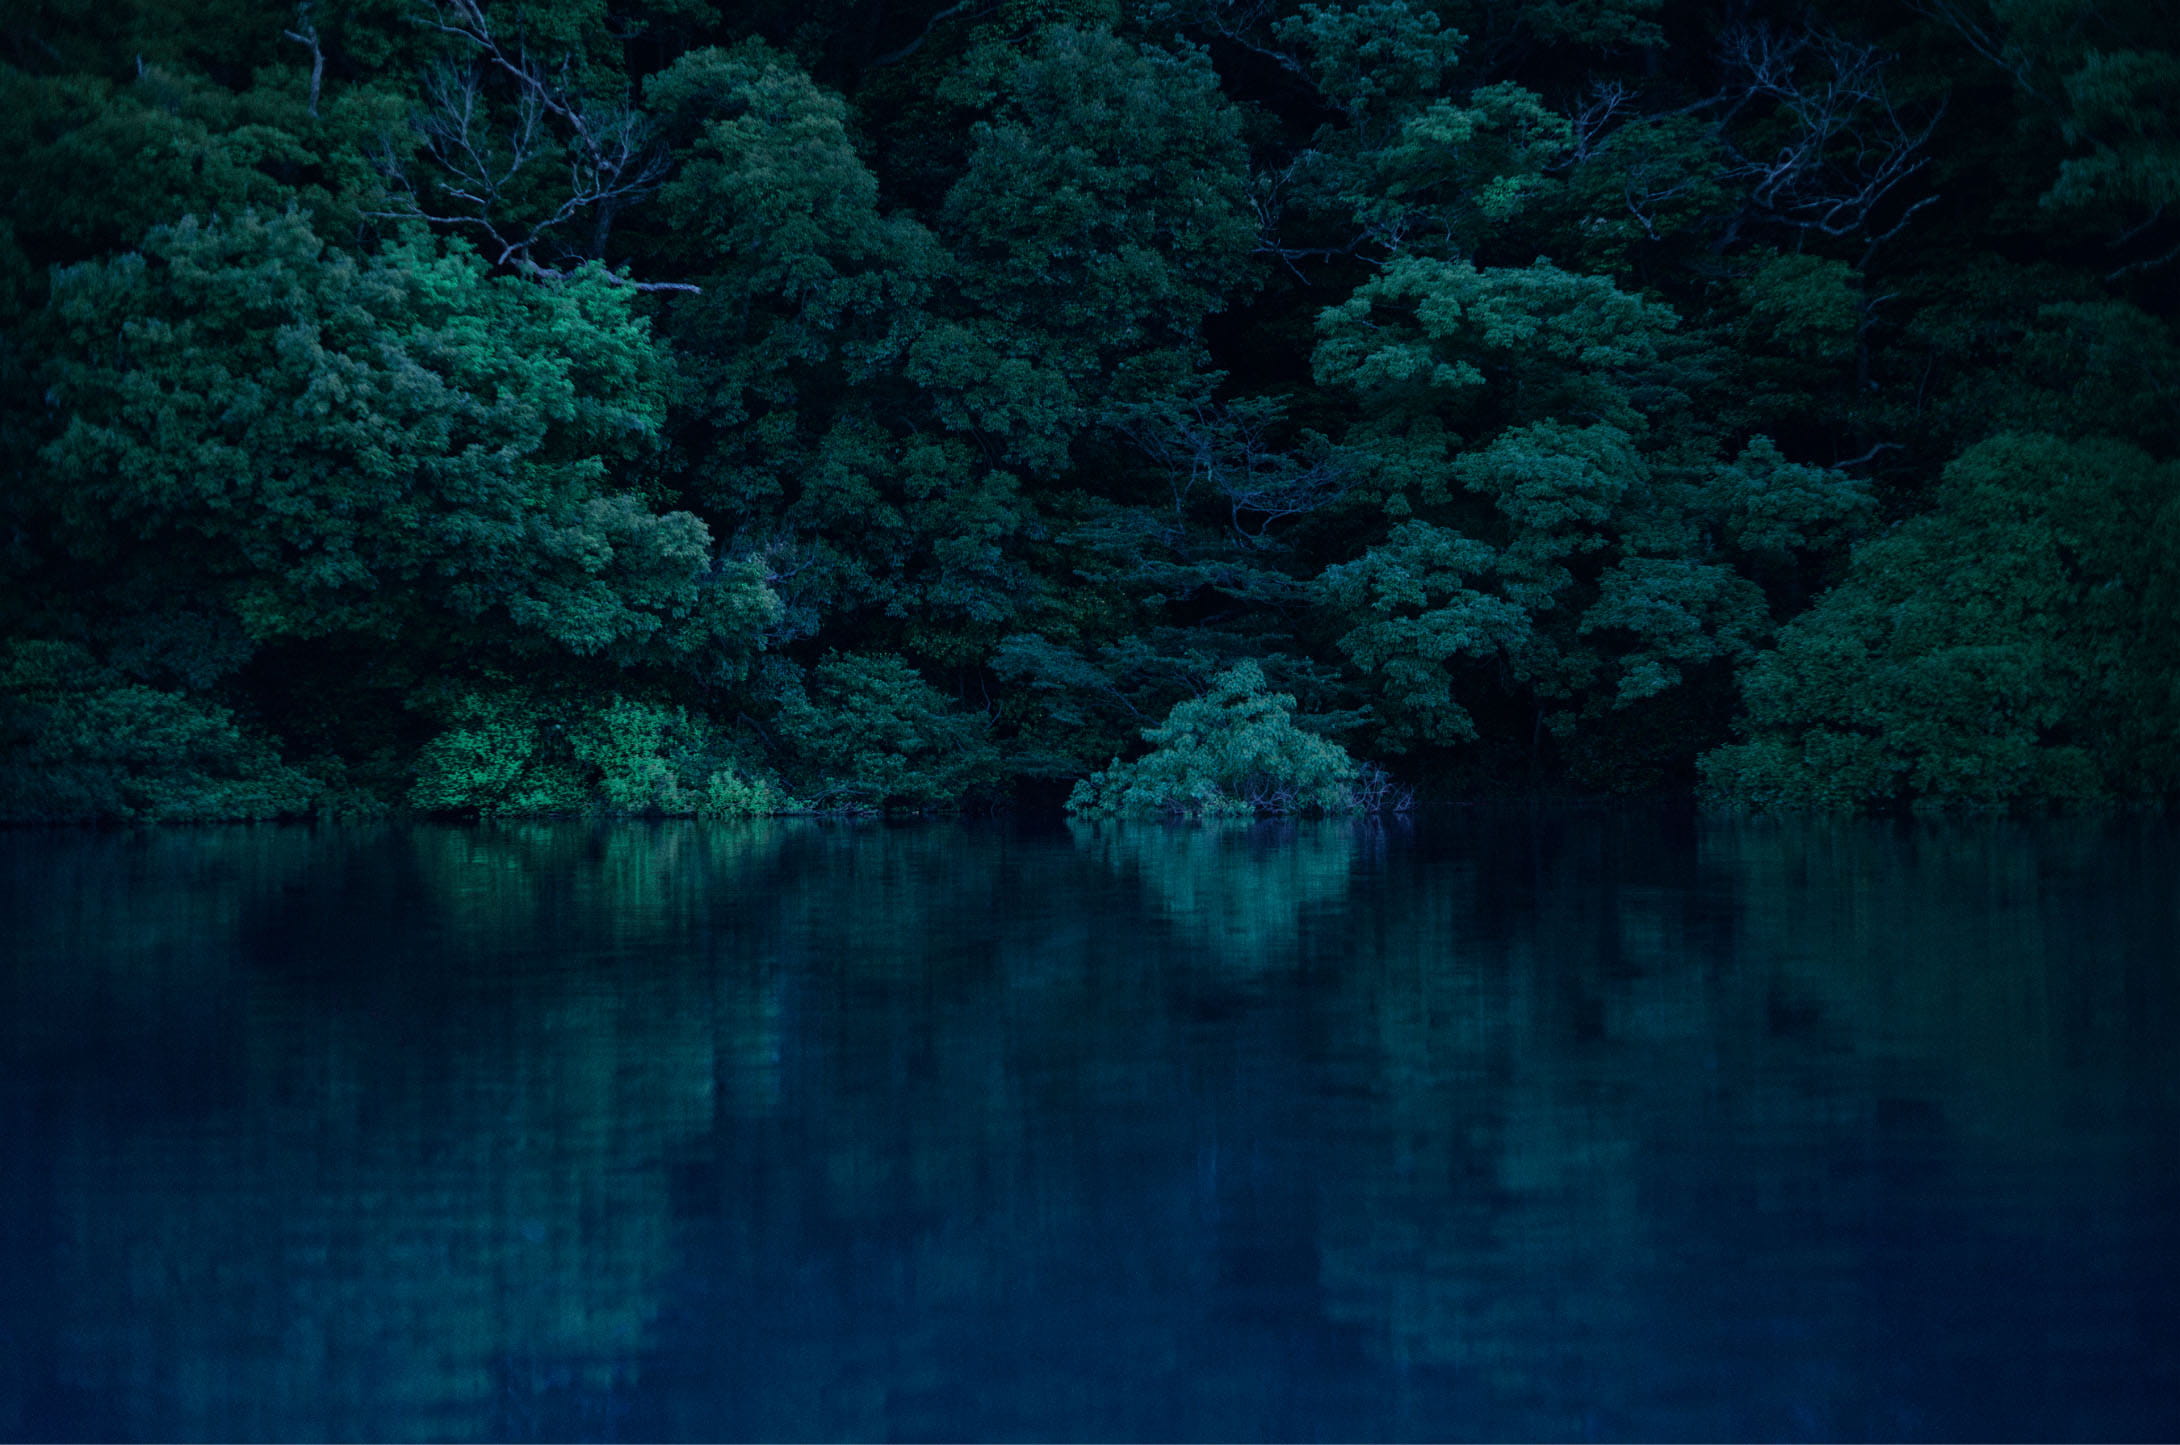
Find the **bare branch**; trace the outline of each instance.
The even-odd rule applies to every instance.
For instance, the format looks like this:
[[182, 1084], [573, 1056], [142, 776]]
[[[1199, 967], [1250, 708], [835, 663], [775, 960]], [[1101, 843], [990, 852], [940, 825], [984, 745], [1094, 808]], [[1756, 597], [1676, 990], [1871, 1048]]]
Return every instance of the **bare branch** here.
[[966, 12], [983, 8], [989, 0], [962, 0], [955, 4], [933, 15], [919, 34], [905, 45], [869, 61], [867, 67], [872, 69], [894, 65], [911, 57], [924, 44], [939, 25]]
[[[1886, 86], [1880, 52], [1815, 29], [1788, 36], [1759, 25], [1729, 31], [1722, 44], [1721, 61], [1734, 81], [1718, 134], [1734, 161], [1726, 176], [1745, 185], [1751, 207], [1774, 223], [1835, 238], [1869, 234], [1874, 213], [1905, 182], [1930, 164], [1925, 149], [1943, 113], [1943, 103], [1918, 124], [1903, 115]], [[1768, 156], [1742, 151], [1723, 122], [1757, 103], [1769, 103], [1779, 143]], [[1919, 200], [1889, 228], [1868, 241], [1873, 248], [1898, 232], [1912, 214], [1935, 197]]]
[[[504, 71], [527, 89], [531, 90], [557, 114], [566, 114], [546, 80], [544, 69], [533, 62], [525, 47], [518, 42], [515, 53], [510, 55], [496, 36], [479, 0], [432, 0], [433, 18], [423, 23], [441, 32], [467, 41], [477, 49], [485, 62]], [[567, 67], [564, 61], [561, 68], [563, 81]]]
[[1589, 96], [1570, 118], [1574, 141], [1566, 154], [1552, 168], [1565, 169], [1592, 159], [1604, 135], [1622, 115], [1633, 108], [1635, 93], [1619, 82], [1612, 81], [1597, 84]]
[[[594, 273], [608, 283], [639, 292], [658, 293], [703, 294], [701, 287], [690, 283], [638, 281], [600, 265]], [[518, 261], [518, 268], [535, 277], [548, 280], [565, 280], [571, 275], [571, 271], [543, 266], [533, 261]]]
[[1896, 451], [1904, 449], [1901, 444], [1881, 442], [1872, 446], [1865, 452], [1855, 457], [1832, 463], [1833, 468], [1843, 469], [1867, 463], [1886, 451]]
[[1176, 524], [1184, 518], [1194, 498], [1201, 493], [1223, 504], [1231, 530], [1249, 542], [1264, 542], [1269, 529], [1281, 521], [1318, 510], [1348, 492], [1351, 482], [1347, 469], [1331, 454], [1306, 462], [1275, 444], [1273, 434], [1284, 418], [1277, 403], [1245, 402], [1223, 405], [1200, 399], [1184, 405], [1135, 408], [1115, 420], [1114, 426], [1168, 474]]
[[[1322, 158], [1315, 150], [1304, 150], [1278, 172], [1259, 174], [1251, 187], [1250, 202], [1256, 218], [1257, 242], [1254, 253], [1274, 257], [1299, 280], [1309, 281], [1297, 263], [1303, 260], [1327, 260], [1358, 257], [1364, 245], [1375, 240], [1383, 244], [1380, 233], [1384, 228], [1367, 226], [1343, 245], [1327, 247], [1293, 247], [1280, 241], [1277, 230], [1285, 212], [1284, 193], [1302, 171]], [[1397, 249], [1397, 238], [1388, 250]]]
[[2007, 74], [2024, 93], [2045, 104], [2052, 103], [2031, 81], [2032, 63], [2028, 56], [2006, 43], [1995, 23], [1987, 23], [1966, 0], [1906, 0], [1908, 8], [1950, 28], [1979, 56]]
[[2180, 258], [2180, 243], [2156, 256], [2137, 261], [2120, 267], [2107, 274], [2105, 280], [2109, 282], [2119, 280], [2131, 274], [2157, 269]]
[[297, 22], [295, 28], [282, 31], [285, 38], [308, 47], [312, 62], [308, 93], [307, 113], [311, 119], [317, 119], [325, 62], [323, 50], [312, 14], [314, 0], [301, 0], [297, 10]]
[[2117, 249], [2128, 245], [2157, 226], [2166, 216], [2167, 206], [2161, 203], [2142, 221], [2130, 227], [2112, 239], [2108, 244], [2110, 248]]
[[1256, 38], [1256, 32], [1266, 29], [1277, 19], [1277, 8], [1268, 0], [1208, 0], [1187, 18], [1206, 32], [1270, 63], [1321, 99], [1323, 95], [1306, 68], [1294, 54], [1265, 44]]
[[[579, 93], [571, 58], [548, 66], [518, 37], [511, 42], [497, 32], [479, 0], [432, 0], [420, 24], [461, 41], [472, 53], [465, 62], [439, 66], [425, 76], [423, 104], [411, 119], [432, 174], [426, 180], [412, 177], [390, 143], [375, 157], [399, 216], [479, 231], [494, 247], [494, 262], [540, 278], [565, 276], [565, 262], [603, 254], [613, 217], [662, 183], [671, 168], [646, 116], [627, 104], [592, 100]], [[592, 218], [587, 246], [562, 240], [573, 221]], [[696, 287], [672, 283], [642, 283], [621, 279], [637, 289], [695, 292]], [[557, 159], [565, 165], [564, 181], [547, 185], [543, 168]], [[495, 107], [488, 77], [503, 98]]]

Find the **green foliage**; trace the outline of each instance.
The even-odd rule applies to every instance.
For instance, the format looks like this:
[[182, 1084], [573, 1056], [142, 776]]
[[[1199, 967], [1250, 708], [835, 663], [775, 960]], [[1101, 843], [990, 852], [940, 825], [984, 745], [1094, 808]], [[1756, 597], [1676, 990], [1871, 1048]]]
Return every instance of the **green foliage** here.
[[1067, 804], [1070, 814], [1089, 818], [1338, 814], [1362, 811], [1369, 801], [1365, 773], [1336, 741], [1302, 730], [1294, 721], [1295, 700], [1291, 695], [1268, 692], [1264, 671], [1253, 662], [1243, 662], [1219, 675], [1206, 695], [1176, 704], [1163, 723], [1142, 733], [1153, 748], [1143, 757], [1126, 762], [1119, 760], [1077, 784]]
[[[895, 619], [896, 642], [938, 662], [959, 663], [1010, 618], [1029, 584], [1009, 546], [1026, 525], [1015, 477], [992, 466], [970, 443], [946, 439], [903, 376], [912, 343], [929, 363], [944, 327], [926, 308], [951, 263], [927, 228], [908, 217], [881, 213], [876, 179], [856, 147], [847, 106], [783, 57], [752, 41], [730, 51], [693, 51], [648, 84], [648, 99], [693, 132], [680, 171], [659, 196], [670, 229], [655, 242], [659, 255], [702, 277], [703, 295], [677, 300], [668, 324], [696, 388], [691, 413], [711, 440], [698, 457], [693, 499], [720, 529], [750, 538], [792, 575], [782, 632], [806, 636], [823, 618], [858, 613]], [[882, 397], [902, 403], [908, 424], [873, 403]], [[969, 364], [962, 384], [986, 386], [991, 379]]]
[[[1400, 482], [1384, 509], [1402, 520], [1358, 557], [1325, 570], [1317, 594], [1339, 630], [1336, 644], [1362, 676], [1384, 722], [1378, 742], [1391, 751], [1478, 741], [1473, 698], [1501, 698], [1561, 735], [1690, 684], [1715, 688], [1767, 638], [1772, 619], [1760, 576], [1791, 573], [1801, 552], [1838, 544], [1868, 509], [1864, 490], [1840, 473], [1789, 463], [1768, 436], [1752, 438], [1731, 464], [1715, 459], [1714, 438], [1692, 423], [1673, 381], [1690, 375], [1670, 311], [1598, 277], [1577, 276], [1541, 262], [1519, 270], [1422, 259], [1397, 261], [1319, 319], [1318, 378], [1354, 390], [1368, 419], [1347, 441], [1380, 456], [1379, 476]], [[1474, 429], [1458, 453], [1447, 423]]]
[[771, 815], [799, 808], [770, 778], [737, 757], [718, 728], [684, 708], [615, 696], [601, 701], [544, 694], [505, 684], [453, 690], [430, 705], [441, 727], [418, 754], [408, 802], [424, 811], [471, 813], [484, 817], [601, 812], [618, 815], [740, 817]]
[[1076, 779], [1136, 742], [1146, 721], [1159, 716], [1176, 701], [1202, 691], [1204, 684], [1256, 647], [1263, 647], [1259, 661], [1277, 669], [1283, 682], [1308, 691], [1322, 721], [1353, 721], [1321, 710], [1336, 698], [1336, 681], [1308, 660], [1272, 647], [1291, 645], [1291, 639], [1237, 635], [1218, 628], [1163, 625], [1130, 631], [1101, 617], [1069, 641], [1035, 632], [1007, 637], [992, 658], [991, 669], [1009, 689], [1002, 723], [1013, 725], [1007, 752], [1020, 775]]
[[1862, 298], [1860, 280], [1853, 267], [1841, 261], [1803, 253], [1774, 254], [1739, 282], [1738, 288], [1747, 313], [1747, 325], [1755, 340], [1813, 362], [1850, 353], [1861, 322]]
[[29, 488], [30, 516], [66, 566], [121, 572], [127, 592], [149, 593], [170, 576], [191, 592], [210, 591], [251, 638], [435, 634], [521, 650], [621, 656], [743, 644], [769, 611], [760, 585], [743, 573], [713, 574], [707, 530], [686, 512], [659, 516], [610, 477], [646, 454], [664, 409], [661, 361], [625, 293], [594, 273], [551, 288], [493, 277], [468, 253], [417, 239], [363, 260], [328, 251], [301, 216], [246, 212], [230, 220], [153, 228], [142, 251], [60, 272], [46, 321], [47, 389], [59, 419]]
[[1682, 558], [1628, 557], [1614, 564], [1600, 579], [1597, 599], [1583, 615], [1578, 631], [1587, 637], [1608, 635], [1615, 640], [1602, 650], [1614, 677], [1612, 706], [1626, 707], [1683, 684], [1691, 671], [1713, 662], [1747, 663], [1770, 630], [1770, 616], [1761, 590], [1725, 566]]
[[998, 757], [987, 737], [987, 719], [955, 708], [901, 657], [882, 654], [828, 654], [805, 679], [791, 675], [781, 678], [774, 727], [799, 793], [821, 807], [870, 808], [946, 806], [993, 784]]
[[1714, 468], [1705, 483], [1701, 509], [1716, 520], [1719, 535], [1731, 550], [1757, 562], [1786, 560], [1802, 552], [1834, 552], [1864, 525], [1873, 507], [1867, 488], [1845, 471], [1789, 462], [1769, 436], [1756, 435], [1732, 463]]
[[2054, 208], [2093, 208], [2125, 217], [2158, 211], [2180, 199], [2180, 123], [2176, 123], [2173, 96], [2180, 91], [2180, 55], [2171, 51], [2091, 50], [2064, 82], [2069, 109], [2064, 129], [2068, 141], [2089, 146], [2089, 153], [2066, 160], [2043, 203]]
[[311, 158], [305, 140], [287, 125], [300, 116], [268, 114], [270, 97], [255, 91], [241, 98], [196, 76], [148, 67], [126, 85], [90, 75], [39, 76], [0, 66], [0, 139], [11, 157], [5, 212], [29, 250], [46, 262], [69, 262], [136, 245], [148, 228], [188, 213], [254, 205], [276, 209], [296, 198], [296, 188], [279, 176]]
[[841, 366], [848, 381], [866, 381], [902, 348], [941, 261], [929, 233], [912, 220], [880, 213], [877, 181], [856, 148], [845, 101], [815, 84], [795, 63], [752, 40], [733, 50], [693, 50], [646, 83], [646, 99], [688, 134], [678, 170], [657, 197], [665, 230], [652, 243], [662, 259], [701, 279], [702, 295], [677, 304], [673, 326], [701, 361], [708, 405], [720, 423], [734, 423], [796, 400], [799, 381], [826, 362]]
[[274, 213], [294, 206], [309, 211], [327, 236], [364, 230], [382, 200], [383, 180], [372, 154], [393, 135], [407, 131], [407, 102], [395, 87], [374, 82], [336, 88], [311, 114], [306, 72], [292, 65], [259, 70], [246, 88], [229, 89], [190, 69], [155, 61], [137, 65], [127, 80], [96, 73], [45, 74], [0, 64], [0, 144], [11, 158], [0, 211], [40, 270], [136, 248], [151, 227], [195, 216], [201, 220], [250, 208]]
[[473, 812], [486, 817], [581, 811], [591, 804], [592, 790], [553, 711], [538, 699], [503, 693], [465, 693], [443, 709], [448, 724], [420, 750], [408, 802], [424, 811]]
[[1946, 417], [1964, 438], [1978, 439], [1997, 429], [2018, 428], [2082, 437], [2108, 435], [2166, 452], [2180, 444], [2180, 421], [2169, 399], [2180, 391], [2180, 339], [2171, 320], [2118, 300], [2053, 300], [2034, 287], [2041, 277], [2012, 276], [2011, 296], [1980, 297], [1954, 314], [1931, 316], [1934, 350], [1943, 346], [1960, 373], [1946, 400]]
[[1566, 117], [1549, 107], [1538, 94], [1508, 82], [1476, 89], [1464, 107], [1440, 100], [1404, 124], [1398, 138], [1381, 152], [1377, 162], [1380, 189], [1390, 198], [1436, 199], [1438, 210], [1459, 205], [1473, 206], [1478, 225], [1502, 225], [1524, 210], [1533, 195], [1549, 185], [1548, 176], [1572, 147], [1574, 134]]
[[15, 640], [0, 653], [0, 823], [147, 822], [210, 822], [285, 817], [309, 810], [317, 786], [305, 774], [284, 764], [267, 740], [246, 730], [229, 709], [196, 695], [134, 683], [72, 644]]
[[[1080, 778], [1250, 665], [1293, 703], [1287, 727], [1449, 781], [1644, 788], [1689, 781], [1702, 753], [1721, 796], [1869, 806], [2162, 795], [2165, 656], [2113, 598], [2166, 607], [2154, 548], [2069, 538], [2163, 535], [2154, 477], [2180, 450], [2173, 40], [2164, 0], [1973, 0], [1671, 11], [1655, 0], [1014, 1], [921, 11], [665, 0], [38, 1], [11, 14], [0, 97], [0, 636], [17, 639], [4, 767], [24, 816], [195, 816], [370, 811], [681, 813], [952, 806]], [[2011, 523], [1977, 509], [1999, 475], [2045, 478]], [[1179, 740], [1122, 769], [1178, 766]]]
[[1664, 38], [1655, 17], [1663, 10], [1664, 0], [1526, 0], [1513, 7], [1520, 22], [1545, 40], [1563, 40], [1591, 46], [1610, 48], [1659, 45]]
[[747, 778], [730, 766], [714, 769], [706, 781], [695, 810], [699, 817], [718, 819], [766, 817], [801, 811], [802, 807], [768, 777]]
[[951, 84], [952, 93], [988, 112], [973, 126], [966, 169], [945, 196], [939, 230], [960, 261], [953, 280], [963, 305], [917, 340], [909, 375], [933, 393], [946, 424], [1000, 440], [1008, 458], [1042, 474], [1062, 468], [1070, 439], [1102, 401], [1185, 380], [1194, 365], [1197, 327], [1245, 289], [1256, 233], [1246, 200], [1246, 160], [1239, 112], [1223, 98], [1206, 56], [1130, 43], [1104, 30], [1050, 26], [1024, 48], [992, 47], [976, 53]]
[[1669, 309], [1616, 287], [1608, 278], [1572, 274], [1541, 260], [1527, 268], [1479, 268], [1468, 261], [1400, 259], [1319, 317], [1314, 369], [1320, 384], [1352, 390], [1371, 408], [1442, 415], [1455, 419], [1520, 421], [1580, 413], [1622, 426], [1640, 425], [1639, 404], [1670, 400], [1658, 393], [1662, 340], [1677, 324]]
[[1472, 717], [1454, 697], [1454, 675], [1447, 665], [1461, 658], [1485, 663], [1523, 651], [1532, 637], [1530, 619], [1520, 605], [1472, 585], [1490, 572], [1497, 557], [1486, 543], [1417, 520], [1397, 526], [1383, 543], [1356, 561], [1329, 569], [1321, 582], [1328, 603], [1342, 615], [1359, 621], [1339, 638], [1339, 647], [1368, 676], [1386, 717], [1382, 741], [1398, 751], [1419, 742], [1445, 744], [1472, 741], [1477, 735]]
[[1748, 677], [1749, 739], [1713, 752], [1703, 763], [1711, 797], [1753, 807], [2030, 809], [2170, 793], [2180, 782], [2180, 659], [2166, 622], [2180, 590], [2170, 547], [2180, 532], [2180, 472], [2130, 447], [2108, 442], [2070, 442], [2034, 434], [1999, 437], [1971, 449], [1948, 468], [1938, 510], [1862, 547], [1844, 581], [1794, 624]]
[[1277, 28], [1282, 39], [1301, 48], [1307, 57], [1308, 73], [1322, 95], [1349, 117], [1409, 111], [1437, 96], [1466, 39], [1449, 28], [1429, 8], [1418, 9], [1401, 0], [1366, 0], [1352, 8], [1307, 3]]

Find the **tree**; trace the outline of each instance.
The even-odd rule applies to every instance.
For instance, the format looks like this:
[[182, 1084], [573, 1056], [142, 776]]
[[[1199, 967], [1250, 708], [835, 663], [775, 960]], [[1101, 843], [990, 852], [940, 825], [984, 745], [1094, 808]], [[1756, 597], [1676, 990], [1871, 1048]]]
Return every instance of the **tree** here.
[[179, 689], [148, 686], [100, 663], [80, 646], [50, 641], [14, 640], [0, 654], [0, 823], [159, 822], [273, 818], [305, 811], [320, 790], [317, 781], [282, 763], [272, 743], [237, 720], [229, 708]]
[[1714, 750], [1702, 763], [1710, 797], [1735, 806], [2024, 810], [2170, 795], [2180, 780], [2180, 659], [2166, 622], [2180, 593], [2171, 544], [2180, 533], [2180, 470], [2123, 444], [2026, 434], [1999, 436], [1969, 449], [1946, 470], [1937, 510], [1862, 546], [1843, 582], [1789, 627], [1747, 678], [1748, 740]]
[[[48, 411], [34, 463], [6, 506], [21, 539], [9, 565], [23, 586], [12, 623], [21, 635], [73, 640], [117, 676], [219, 705], [220, 690], [247, 687], [263, 702], [338, 721], [332, 751], [398, 745], [408, 729], [401, 697], [426, 677], [518, 660], [545, 674], [661, 666], [713, 682], [737, 675], [777, 611], [755, 565], [716, 556], [704, 524], [686, 513], [657, 513], [633, 487], [654, 449], [668, 378], [662, 360], [626, 289], [586, 273], [549, 286], [492, 275], [465, 247], [416, 236], [366, 257], [327, 248], [300, 214], [251, 212], [152, 229], [140, 250], [59, 271], [36, 327]], [[268, 678], [245, 670], [284, 657]]]
[[949, 806], [995, 782], [997, 756], [985, 735], [988, 720], [950, 706], [947, 699], [898, 656], [830, 653], [806, 677], [783, 671], [773, 683], [777, 701], [772, 723], [798, 792], [821, 806], [867, 811], [890, 807]]
[[1609, 732], [1617, 716], [1687, 686], [1714, 693], [1768, 636], [1772, 614], [1760, 577], [1793, 575], [1798, 553], [1838, 543], [1865, 510], [1862, 489], [1842, 474], [1789, 464], [1768, 438], [1755, 437], [1731, 463], [1718, 455], [1719, 436], [1694, 418], [1679, 384], [1701, 376], [1702, 351], [1679, 340], [1672, 311], [1600, 277], [1575, 275], [1543, 262], [1521, 269], [1403, 258], [1319, 318], [1318, 379], [1356, 394], [1362, 417], [1344, 439], [1365, 475], [1374, 474], [1393, 529], [1323, 574], [1318, 586], [1341, 650], [1367, 679], [1384, 721], [1380, 743], [1394, 749], [1476, 742], [1476, 700], [1521, 720], [1521, 741], [1533, 749], [1542, 733]]
[[966, 169], [944, 197], [937, 230], [959, 263], [952, 278], [961, 302], [917, 339], [908, 374], [930, 393], [946, 425], [984, 438], [1007, 460], [1046, 476], [1064, 468], [1073, 438], [1107, 401], [1131, 402], [1185, 384], [1198, 365], [1198, 327], [1247, 290], [1255, 241], [1239, 112], [1223, 98], [1205, 56], [1133, 43], [1100, 29], [1050, 26], [1021, 50], [991, 44], [972, 53], [948, 83], [949, 93], [986, 114], [972, 126]]
[[754, 41], [731, 50], [694, 51], [648, 83], [647, 98], [676, 125], [678, 170], [658, 199], [669, 229], [651, 240], [658, 255], [701, 282], [702, 295], [676, 300], [665, 324], [696, 386], [677, 433], [696, 464], [685, 486], [692, 504], [766, 565], [787, 606], [781, 634], [794, 639], [849, 625], [949, 665], [982, 654], [1032, 587], [1009, 545], [1027, 524], [1015, 477], [933, 422], [930, 404], [904, 376], [909, 350], [933, 325], [928, 302], [950, 263], [929, 231], [911, 218], [882, 212], [876, 179], [857, 150], [846, 105], [785, 57]]
[[1262, 668], [1245, 661], [1220, 674], [1206, 695], [1176, 704], [1163, 723], [1142, 733], [1152, 750], [1134, 761], [1119, 760], [1078, 784], [1068, 802], [1068, 812], [1084, 817], [1226, 816], [1353, 813], [1377, 802], [1377, 783], [1337, 742], [1302, 730], [1294, 721], [1295, 700], [1291, 695], [1268, 692]]
[[638, 660], [704, 648], [748, 646], [768, 604], [745, 569], [717, 568], [704, 525], [687, 513], [658, 515], [613, 475], [642, 465], [658, 433], [666, 382], [661, 359], [624, 291], [593, 275], [550, 288], [493, 278], [465, 248], [415, 239], [363, 258], [328, 249], [300, 215], [250, 213], [153, 229], [142, 250], [61, 273], [44, 324], [45, 380], [56, 416], [27, 496], [51, 565], [68, 570], [76, 603], [139, 612], [163, 594], [202, 599], [255, 643], [347, 633], [418, 644]]

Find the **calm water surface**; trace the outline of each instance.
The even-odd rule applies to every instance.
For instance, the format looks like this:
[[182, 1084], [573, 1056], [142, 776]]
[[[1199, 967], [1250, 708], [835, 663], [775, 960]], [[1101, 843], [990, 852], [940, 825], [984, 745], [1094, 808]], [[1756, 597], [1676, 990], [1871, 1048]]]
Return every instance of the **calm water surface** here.
[[119, 1438], [2174, 1438], [2180, 1431], [2180, 841], [2166, 825], [1916, 827], [1724, 824], [1646, 814], [1465, 812], [1401, 825], [1072, 831], [1056, 826], [590, 825], [0, 834], [0, 1436]]

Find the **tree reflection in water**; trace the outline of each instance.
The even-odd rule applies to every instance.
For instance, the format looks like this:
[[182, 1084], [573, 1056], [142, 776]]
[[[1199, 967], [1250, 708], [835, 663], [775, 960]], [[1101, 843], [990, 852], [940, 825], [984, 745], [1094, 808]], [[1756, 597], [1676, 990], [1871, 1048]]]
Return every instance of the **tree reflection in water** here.
[[2175, 1423], [2176, 1095], [2180, 913], [2170, 829], [2121, 822], [2047, 828], [1723, 823], [1641, 814], [1475, 812], [1405, 828], [1336, 823], [1230, 828], [666, 823], [38, 835], [0, 837], [8, 1135], [0, 1435], [273, 1437], [1380, 1436], [2159, 1434]]

